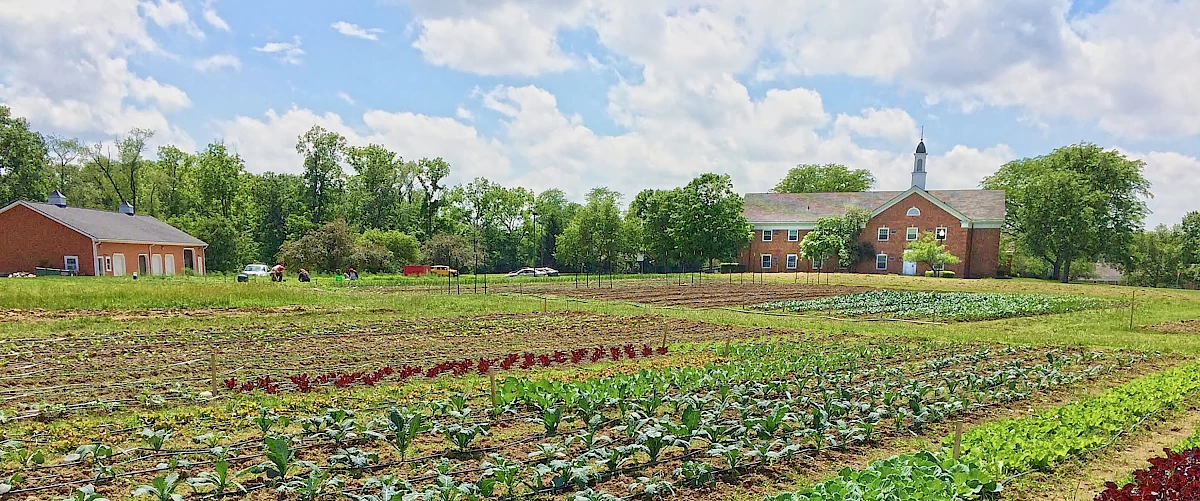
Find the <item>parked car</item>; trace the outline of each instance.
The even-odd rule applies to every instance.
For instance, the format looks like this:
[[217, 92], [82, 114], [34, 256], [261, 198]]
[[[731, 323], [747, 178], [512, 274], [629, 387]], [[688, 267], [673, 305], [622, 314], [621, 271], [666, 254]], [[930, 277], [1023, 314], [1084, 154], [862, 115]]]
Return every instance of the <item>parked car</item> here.
[[559, 276], [559, 271], [555, 269], [548, 267], [541, 267], [539, 268], [535, 268], [536, 271], [542, 274], [542, 276]]
[[446, 265], [435, 265], [430, 267], [430, 272], [437, 275], [442, 276], [459, 277], [459, 271]]
[[264, 277], [269, 276], [271, 271], [269, 266], [264, 264], [249, 264], [243, 269], [242, 274], [249, 276], [255, 276]]
[[518, 270], [511, 272], [506, 275], [508, 277], [520, 277], [524, 276], [529, 277], [544, 276], [540, 274], [535, 269], [531, 268], [523, 268]]

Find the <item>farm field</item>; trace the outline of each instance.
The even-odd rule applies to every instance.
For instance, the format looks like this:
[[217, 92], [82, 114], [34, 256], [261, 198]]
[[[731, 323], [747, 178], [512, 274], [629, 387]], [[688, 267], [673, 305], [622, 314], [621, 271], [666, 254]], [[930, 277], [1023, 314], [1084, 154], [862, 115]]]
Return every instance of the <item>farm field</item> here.
[[[1200, 419], [1200, 343], [1183, 326], [1200, 317], [1200, 294], [1133, 289], [1015, 281], [833, 276], [829, 285], [797, 285], [793, 276], [768, 277], [765, 283], [670, 285], [665, 280], [617, 279], [611, 289], [575, 289], [570, 282], [521, 285], [521, 293], [450, 295], [385, 286], [338, 287], [151, 280], [136, 284], [64, 279], [0, 281], [0, 480], [5, 499], [60, 499], [90, 488], [110, 499], [300, 499], [497, 499], [515, 496], [549, 499], [836, 499], [822, 495], [845, 487], [870, 492], [880, 471], [908, 471], [887, 481], [902, 492], [923, 492], [921, 499], [1084, 499], [1146, 465], [1120, 458], [1184, 436]], [[719, 305], [853, 301], [857, 294], [916, 295], [939, 290], [938, 323], [867, 322], [732, 308]], [[954, 427], [963, 427], [960, 458], [952, 454]], [[909, 306], [887, 312], [841, 313], [852, 317], [911, 311]]]
[[811, 299], [776, 301], [752, 305], [752, 308], [767, 311], [814, 313], [860, 317], [963, 321], [986, 320], [1060, 313], [1117, 306], [1117, 302], [1077, 296], [1034, 294], [1010, 294], [967, 292], [928, 292], [879, 290]]

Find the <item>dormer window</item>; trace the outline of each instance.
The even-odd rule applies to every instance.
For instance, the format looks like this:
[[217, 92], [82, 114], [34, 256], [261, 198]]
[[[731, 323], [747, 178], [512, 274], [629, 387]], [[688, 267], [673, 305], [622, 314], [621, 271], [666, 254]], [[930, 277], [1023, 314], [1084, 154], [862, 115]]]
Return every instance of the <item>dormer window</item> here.
[[921, 213], [919, 209], [915, 207], [911, 207], [907, 212], [906, 215], [910, 217], [916, 217], [921, 215]]

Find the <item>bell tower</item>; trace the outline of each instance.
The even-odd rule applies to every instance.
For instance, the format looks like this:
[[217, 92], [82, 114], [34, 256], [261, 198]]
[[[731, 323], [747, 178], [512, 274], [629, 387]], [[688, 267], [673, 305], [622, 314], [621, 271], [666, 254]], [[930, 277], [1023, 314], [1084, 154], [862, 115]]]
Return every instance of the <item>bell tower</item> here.
[[912, 186], [925, 190], [926, 188], [926, 167], [927, 153], [925, 144], [923, 141], [923, 127], [922, 129], [921, 140], [917, 146], [914, 155], [914, 168], [912, 174]]

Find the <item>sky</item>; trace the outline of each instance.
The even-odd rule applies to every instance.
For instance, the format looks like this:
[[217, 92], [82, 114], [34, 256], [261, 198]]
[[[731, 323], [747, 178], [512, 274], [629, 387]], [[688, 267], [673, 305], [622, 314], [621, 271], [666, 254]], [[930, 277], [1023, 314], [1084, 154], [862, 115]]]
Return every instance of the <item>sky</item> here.
[[315, 124], [344, 134], [352, 145], [383, 144], [408, 159], [441, 156], [452, 164], [452, 184], [478, 177], [538, 191], [557, 187], [576, 200], [594, 186], [609, 186], [631, 198], [640, 189], [677, 187], [703, 172], [728, 173], [739, 192], [766, 192], [796, 163], [840, 163], [873, 171], [879, 190], [907, 189], [921, 127], [929, 150], [928, 189], [972, 189], [1005, 162], [1086, 140], [1144, 161], [1154, 196], [1147, 225], [1176, 224], [1186, 212], [1200, 208], [1200, 100], [1195, 96], [1200, 77], [1200, 0], [853, 0], [719, 0], [0, 0], [0, 100], [42, 132], [106, 142], [136, 126], [156, 131], [151, 146], [173, 144], [190, 151], [221, 140], [241, 154], [250, 172], [301, 172], [302, 161], [295, 151], [296, 137]]

